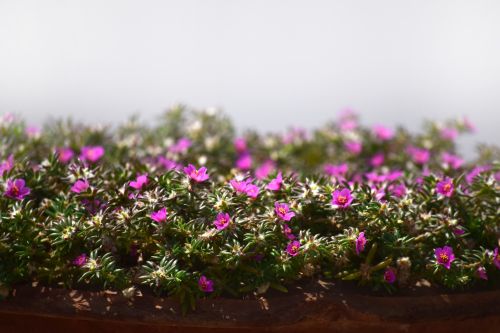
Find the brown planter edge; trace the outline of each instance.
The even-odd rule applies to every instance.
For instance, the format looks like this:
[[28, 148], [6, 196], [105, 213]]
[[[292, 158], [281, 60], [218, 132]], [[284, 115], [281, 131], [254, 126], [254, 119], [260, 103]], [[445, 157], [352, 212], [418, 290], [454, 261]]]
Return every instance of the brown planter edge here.
[[246, 299], [210, 298], [199, 300], [196, 311], [181, 316], [178, 303], [171, 299], [145, 294], [130, 300], [115, 292], [97, 292], [26, 286], [15, 288], [15, 296], [0, 302], [0, 332], [69, 332], [73, 333], [94, 331], [99, 332], [248, 332], [252, 331], [287, 332], [307, 332], [315, 330], [322, 332], [476, 332], [500, 332], [500, 290], [450, 294], [443, 294], [436, 292], [403, 296], [376, 296], [362, 293], [343, 284], [316, 282], [295, 289], [286, 294], [273, 294], [262, 297], [250, 297]]

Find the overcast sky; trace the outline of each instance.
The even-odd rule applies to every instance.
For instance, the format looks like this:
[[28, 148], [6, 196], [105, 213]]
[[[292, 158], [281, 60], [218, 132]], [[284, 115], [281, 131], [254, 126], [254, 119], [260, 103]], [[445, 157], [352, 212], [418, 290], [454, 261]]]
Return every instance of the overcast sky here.
[[217, 106], [229, 113], [239, 128], [253, 127], [265, 130], [282, 130], [291, 125], [315, 127], [334, 117], [343, 107], [351, 107], [360, 113], [365, 123], [403, 124], [416, 129], [424, 118], [442, 119], [466, 115], [477, 125], [479, 132], [465, 143], [467, 148], [478, 141], [498, 143], [500, 119], [500, 0], [418, 0], [274, 1], [270, 0], [184, 1], [121, 0], [45, 1], [0, 0], [0, 113], [14, 112], [22, 115], [32, 123], [39, 124], [50, 116], [68, 116], [88, 121], [123, 121], [129, 114], [138, 113], [149, 120], [170, 105], [180, 102], [199, 108]]

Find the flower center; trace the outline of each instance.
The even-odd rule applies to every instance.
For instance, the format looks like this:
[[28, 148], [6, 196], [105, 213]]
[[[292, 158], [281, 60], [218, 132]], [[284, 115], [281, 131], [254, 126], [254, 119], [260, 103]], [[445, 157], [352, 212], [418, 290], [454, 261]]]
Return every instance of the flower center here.
[[443, 186], [443, 190], [446, 192], [449, 192], [451, 189], [451, 184], [448, 183]]
[[347, 197], [342, 195], [339, 195], [337, 200], [339, 200], [337, 201], [341, 204], [345, 204], [347, 201]]
[[19, 194], [19, 190], [17, 186], [15, 185], [13, 185], [11, 189], [11, 193], [15, 196], [17, 196]]
[[439, 256], [441, 261], [445, 263], [447, 263], [449, 260], [449, 258], [447, 254], [441, 253]]
[[286, 214], [286, 212], [285, 208], [281, 207], [278, 209], [278, 210], [280, 214], [284, 214], [282, 215]]
[[291, 248], [292, 252], [294, 252], [294, 253], [298, 251], [298, 247], [295, 245], [294, 244]]

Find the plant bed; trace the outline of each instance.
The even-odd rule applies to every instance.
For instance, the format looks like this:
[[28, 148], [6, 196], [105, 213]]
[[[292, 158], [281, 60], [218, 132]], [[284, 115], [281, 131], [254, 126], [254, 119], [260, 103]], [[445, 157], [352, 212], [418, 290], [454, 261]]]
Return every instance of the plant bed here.
[[423, 287], [414, 289], [403, 295], [390, 297], [364, 293], [351, 284], [316, 281], [294, 287], [288, 294], [272, 294], [265, 296], [252, 296], [245, 299], [215, 298], [198, 300], [197, 311], [182, 315], [178, 301], [167, 298], [158, 297], [148, 293], [141, 293], [132, 299], [111, 291], [92, 292], [55, 288], [23, 286], [15, 289], [14, 295], [0, 305], [0, 330], [7, 332], [87, 332], [91, 330], [98, 332], [244, 332], [265, 330], [272, 332], [308, 332], [314, 330], [329, 332], [356, 332], [360, 330], [372, 332], [497, 332], [500, 324], [500, 290], [445, 294], [433, 289]]
[[[375, 327], [416, 329], [446, 321], [448, 327], [462, 328], [496, 318], [490, 315], [498, 306], [488, 303], [500, 285], [499, 217], [500, 191], [499, 148], [481, 145], [477, 158], [467, 162], [456, 153], [455, 136], [472, 131], [472, 125], [464, 120], [442, 123], [428, 122], [423, 133], [413, 134], [403, 128], [363, 127], [352, 112], [345, 113], [336, 121], [310, 132], [294, 129], [283, 135], [273, 133], [264, 135], [250, 131], [238, 138], [229, 120], [221, 113], [176, 107], [151, 127], [134, 120], [113, 128], [83, 125], [69, 121], [50, 122], [40, 131], [8, 116], [0, 119], [0, 291], [12, 296], [1, 304], [6, 312], [25, 307], [25, 313], [11, 314], [25, 324], [27, 315], [39, 313], [30, 323], [56, 318], [65, 325], [81, 321], [91, 326], [114, 318], [114, 325], [146, 325], [210, 328], [225, 327], [295, 329]], [[163, 297], [165, 303], [151, 312], [152, 305]], [[307, 282], [320, 278], [323, 286]], [[469, 306], [477, 301], [489, 306]]]

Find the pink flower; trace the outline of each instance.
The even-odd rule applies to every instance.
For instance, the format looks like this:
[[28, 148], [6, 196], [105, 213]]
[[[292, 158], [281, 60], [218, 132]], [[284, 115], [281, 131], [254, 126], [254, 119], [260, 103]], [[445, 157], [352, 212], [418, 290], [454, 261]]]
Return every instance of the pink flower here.
[[344, 145], [345, 149], [350, 153], [354, 155], [358, 155], [362, 150], [362, 143], [358, 141], [346, 141]]
[[391, 267], [387, 267], [384, 273], [384, 279], [386, 283], [393, 284], [396, 280], [396, 271], [395, 269]]
[[87, 180], [78, 180], [72, 185], [71, 190], [72, 192], [77, 193], [81, 193], [87, 191], [87, 190], [89, 187], [90, 186]]
[[247, 144], [245, 139], [241, 137], [234, 139], [234, 146], [235, 150], [239, 153], [243, 153], [243, 152], [247, 151]]
[[256, 199], [258, 196], [260, 192], [260, 188], [256, 185], [252, 184], [248, 184], [246, 188], [246, 192], [247, 196], [253, 199]]
[[281, 188], [283, 180], [282, 178], [282, 174], [280, 171], [275, 178], [267, 185], [266, 189], [273, 191], [279, 191]]
[[448, 246], [444, 246], [443, 248], [437, 248], [434, 250], [436, 261], [439, 264], [443, 266], [447, 269], [450, 269], [451, 265], [451, 263], [455, 260], [455, 256], [452, 248]]
[[86, 264], [87, 260], [87, 255], [84, 253], [83, 253], [78, 256], [72, 261], [73, 265], [80, 267], [84, 266]]
[[260, 166], [256, 169], [255, 174], [256, 178], [260, 180], [265, 179], [275, 168], [275, 163], [271, 160], [267, 160]]
[[29, 188], [25, 186], [25, 180], [23, 179], [16, 179], [10, 180], [10, 178], [7, 182], [7, 187], [6, 191], [3, 195], [12, 199], [23, 200], [26, 196], [30, 194], [30, 190]]
[[57, 149], [58, 156], [58, 160], [62, 163], [67, 163], [74, 157], [74, 153], [72, 149], [68, 147], [62, 147]]
[[332, 164], [326, 164], [323, 168], [324, 172], [329, 175], [333, 177], [338, 177], [343, 178], [346, 174], [348, 171], [348, 165], [345, 163], [344, 163], [336, 165]]
[[467, 117], [463, 117], [463, 124], [465, 128], [466, 129], [470, 132], [474, 132], [476, 130], [475, 126]]
[[203, 275], [199, 278], [198, 283], [198, 285], [201, 291], [206, 292], [213, 292], [214, 290], [214, 282]]
[[463, 164], [464, 160], [458, 156], [451, 154], [447, 152], [444, 152], [441, 156], [442, 161], [445, 165], [445, 166], [449, 168], [456, 169], [460, 168]]
[[148, 180], [148, 176], [147, 174], [138, 175], [135, 181], [130, 181], [129, 186], [137, 190], [141, 190], [143, 186], [147, 184]]
[[499, 249], [497, 246], [493, 252], [493, 263], [499, 270], [500, 268], [500, 258]]
[[481, 279], [485, 280], [489, 280], [488, 279], [487, 273], [485, 267], [481, 266], [479, 267], [478, 267], [476, 271], [476, 275]]
[[198, 170], [196, 169], [194, 165], [190, 164], [188, 166], [183, 169], [185, 173], [188, 177], [196, 182], [203, 182], [209, 179], [209, 175], [205, 172], [207, 172], [207, 168], [206, 167], [202, 167]]
[[385, 174], [385, 179], [390, 182], [394, 181], [400, 178], [404, 174], [402, 171], [398, 170], [392, 170]]
[[451, 197], [454, 191], [454, 187], [452, 179], [447, 177], [447, 178], [444, 179], [437, 183], [436, 188], [437, 192], [442, 195], [446, 197]]
[[388, 189], [392, 196], [399, 198], [401, 198], [405, 196], [407, 192], [407, 189], [404, 183], [400, 183], [398, 184], [393, 184], [388, 187]]
[[392, 139], [394, 136], [394, 131], [381, 125], [375, 125], [373, 128], [373, 132], [375, 135], [379, 140], [386, 141]]
[[169, 152], [176, 154], [181, 154], [187, 152], [187, 150], [191, 147], [192, 143], [188, 138], [180, 138], [175, 144], [169, 147]]
[[249, 153], [245, 153], [241, 155], [240, 155], [237, 160], [236, 163], [236, 168], [237, 168], [241, 170], [248, 170], [251, 168], [252, 164], [252, 158], [250, 154]]
[[231, 218], [229, 214], [227, 213], [219, 213], [213, 223], [218, 230], [222, 230], [228, 227], [231, 221]]
[[41, 133], [41, 129], [39, 127], [33, 126], [27, 126], [25, 130], [26, 135], [31, 138], [37, 138], [39, 137]]
[[358, 255], [362, 252], [363, 252], [367, 241], [365, 237], [365, 236], [364, 232], [360, 232], [357, 238], [356, 239], [355, 244], [356, 254]]
[[162, 223], [166, 221], [168, 213], [165, 207], [164, 207], [157, 211], [153, 211], [150, 215], [150, 218], [155, 221], [159, 223]]
[[169, 170], [174, 170], [179, 168], [178, 164], [174, 161], [166, 158], [162, 156], [159, 156], [157, 162], [158, 160], [158, 164], [161, 165], [164, 169]]
[[286, 237], [290, 240], [294, 240], [296, 238], [294, 234], [293, 236], [292, 230], [287, 224], [283, 224], [283, 232]]
[[0, 165], [0, 177], [2, 177], [4, 173], [4, 172], [8, 172], [13, 169], [14, 163], [14, 158], [12, 154], [10, 154], [8, 158], [3, 162]]
[[472, 184], [475, 178], [481, 173], [486, 172], [484, 171], [489, 171], [491, 167], [487, 165], [483, 165], [485, 166], [478, 166], [472, 169], [465, 177], [468, 184]]
[[458, 132], [457, 129], [453, 128], [448, 128], [444, 127], [446, 128], [441, 129], [440, 134], [442, 139], [451, 141], [455, 140], [458, 136]]
[[246, 193], [247, 187], [250, 182], [250, 180], [243, 180], [239, 181], [235, 179], [231, 179], [233, 180], [230, 180], [230, 184], [236, 192], [236, 193], [241, 194]]
[[370, 160], [370, 163], [372, 167], [378, 167], [382, 165], [383, 165], [384, 161], [384, 154], [382, 153], [377, 153], [379, 154], [375, 154]]
[[285, 203], [283, 203], [275, 202], [275, 212], [278, 217], [282, 220], [286, 221], [290, 221], [295, 215], [295, 213], [291, 211], [289, 211], [289, 206]]
[[335, 190], [332, 195], [332, 199], [331, 204], [332, 204], [334, 208], [345, 208], [349, 207], [353, 200], [353, 198], [349, 189], [345, 188], [340, 190]]
[[416, 147], [409, 147], [407, 150], [408, 152], [411, 156], [414, 162], [414, 163], [422, 165], [425, 164], [429, 161], [430, 157], [430, 151], [425, 149], [423, 149]]
[[103, 147], [101, 146], [85, 146], [81, 148], [80, 158], [81, 160], [89, 162], [94, 163], [100, 160], [104, 154], [105, 152]]
[[286, 251], [289, 255], [293, 257], [297, 255], [298, 255], [300, 248], [301, 245], [299, 241], [294, 240], [287, 245]]
[[357, 128], [358, 124], [356, 120], [354, 119], [345, 119], [340, 122], [340, 128], [341, 132], [348, 132], [352, 131]]

